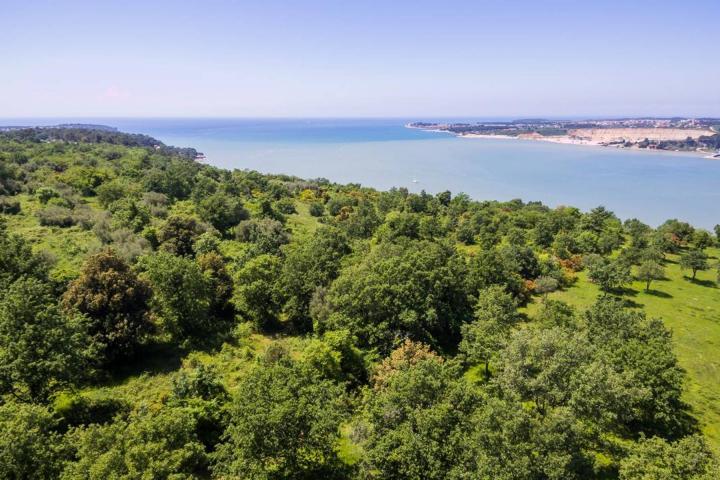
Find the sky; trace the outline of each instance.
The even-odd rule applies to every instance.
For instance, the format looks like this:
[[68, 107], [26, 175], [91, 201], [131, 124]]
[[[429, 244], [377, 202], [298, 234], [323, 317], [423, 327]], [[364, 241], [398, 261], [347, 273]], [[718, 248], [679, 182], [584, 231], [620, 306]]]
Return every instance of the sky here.
[[201, 1], [137, 0], [73, 1], [0, 0], [0, 117], [111, 117], [434, 117], [609, 116], [676, 115], [720, 117], [720, 62], [716, 61], [720, 38], [720, 0], [492, 1], [485, 0], [446, 2], [436, 0], [284, 1], [207, 0]]

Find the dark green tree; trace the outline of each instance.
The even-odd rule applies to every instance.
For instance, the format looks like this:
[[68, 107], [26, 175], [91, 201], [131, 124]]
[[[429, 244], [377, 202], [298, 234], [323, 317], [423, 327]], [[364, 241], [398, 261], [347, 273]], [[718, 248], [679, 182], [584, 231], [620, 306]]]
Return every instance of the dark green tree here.
[[704, 271], [709, 268], [708, 257], [702, 250], [697, 249], [693, 249], [681, 255], [680, 260], [680, 265], [682, 269], [692, 270], [692, 276], [691, 278], [694, 282], [698, 271]]
[[105, 362], [110, 363], [129, 358], [143, 340], [144, 336], [153, 329], [149, 317], [149, 303], [152, 293], [148, 283], [138, 278], [128, 265], [112, 251], [108, 249], [90, 257], [83, 267], [80, 277], [70, 283], [63, 297], [64, 306], [69, 310], [79, 312], [89, 319], [89, 332], [102, 348]]
[[202, 343], [217, 333], [220, 322], [214, 323], [210, 315], [210, 308], [212, 297], [212, 285], [196, 262], [186, 257], [179, 257], [163, 252], [141, 258], [139, 266], [143, 272], [143, 276], [150, 284], [153, 291], [152, 309], [160, 317], [162, 327], [178, 341], [186, 345]]
[[0, 295], [0, 393], [9, 394], [23, 400], [44, 401], [54, 392], [86, 377], [90, 366], [96, 355], [96, 349], [88, 332], [87, 321], [80, 316], [64, 316], [59, 308], [50, 286], [33, 278], [22, 278], [10, 284]]
[[486, 380], [490, 375], [489, 365], [491, 359], [499, 352], [509, 336], [512, 327], [519, 319], [516, 302], [510, 294], [506, 293], [501, 286], [492, 286], [480, 291], [474, 311], [474, 321], [462, 325], [462, 340], [458, 349], [465, 355], [467, 361], [472, 364], [484, 364]]
[[50, 480], [57, 479], [61, 471], [66, 454], [64, 448], [62, 436], [57, 432], [57, 419], [44, 407], [39, 405], [14, 403], [0, 404], [0, 477], [6, 479], [27, 479]]
[[645, 291], [649, 292], [652, 281], [664, 279], [664, 268], [661, 263], [651, 260], [646, 260], [639, 265], [637, 272], [637, 278], [646, 283]]
[[283, 303], [283, 293], [278, 282], [279, 277], [282, 271], [282, 264], [278, 256], [264, 254], [250, 260], [235, 274], [235, 290], [233, 296], [233, 302], [238, 312], [245, 318], [251, 321], [262, 331], [272, 330], [278, 326], [279, 318]]
[[219, 478], [268, 479], [285, 479], [338, 478], [344, 469], [337, 456], [336, 443], [339, 437], [339, 427], [345, 417], [344, 396], [342, 387], [328, 380], [320, 379], [314, 372], [289, 363], [288, 359], [283, 357], [274, 363], [257, 366], [244, 377], [230, 406], [230, 423], [214, 456], [213, 474]]

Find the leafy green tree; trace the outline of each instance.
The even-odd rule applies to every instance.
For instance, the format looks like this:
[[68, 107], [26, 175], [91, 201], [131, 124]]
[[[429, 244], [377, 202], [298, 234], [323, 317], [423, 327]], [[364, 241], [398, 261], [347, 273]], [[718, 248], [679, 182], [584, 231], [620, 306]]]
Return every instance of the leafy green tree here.
[[259, 219], [252, 219], [241, 222], [237, 225], [236, 232], [236, 238], [240, 241], [253, 243], [258, 251], [265, 254], [279, 254], [281, 246], [289, 243], [290, 238], [281, 222], [271, 218], [263, 218]]
[[521, 330], [514, 332], [508, 345], [501, 353], [498, 382], [506, 392], [517, 395], [522, 400], [532, 401], [540, 413], [545, 414], [553, 407], [566, 406], [572, 395], [571, 385], [574, 372], [591, 357], [591, 349], [587, 342], [579, 335], [574, 336], [558, 328], [551, 328], [538, 331]]
[[[133, 183], [126, 178], [120, 177], [104, 183], [96, 188], [97, 199], [101, 206], [107, 208], [113, 203], [124, 198], [131, 198], [139, 195], [140, 185]], [[49, 197], [45, 190], [42, 194], [38, 191], [37, 193], [41, 199]]]
[[[595, 357], [623, 378], [634, 389], [641, 389], [648, 393], [626, 391], [628, 401], [622, 402], [616, 409], [615, 429], [656, 434], [668, 437], [675, 437], [686, 434], [694, 428], [692, 420], [687, 415], [687, 407], [681, 399], [685, 374], [679, 364], [673, 348], [672, 334], [659, 319], [648, 320], [642, 312], [625, 308], [620, 299], [606, 297], [601, 299], [585, 313], [584, 321], [587, 337], [596, 350]], [[590, 389], [594, 391], [603, 389]]]
[[103, 349], [104, 362], [112, 363], [130, 357], [143, 340], [144, 336], [153, 329], [149, 317], [149, 303], [152, 293], [147, 282], [140, 279], [121, 258], [117, 256], [113, 250], [108, 249], [88, 258], [82, 270], [80, 277], [70, 283], [63, 297], [64, 306], [71, 311], [77, 311], [89, 318], [89, 332]]
[[309, 212], [311, 216], [316, 217], [322, 217], [324, 214], [325, 207], [324, 206], [321, 202], [312, 202], [309, 206]]
[[350, 246], [346, 234], [337, 228], [329, 227], [324, 227], [317, 230], [310, 240], [291, 245], [285, 250], [286, 256], [280, 276], [283, 293], [288, 299], [284, 308], [288, 318], [298, 331], [309, 331], [312, 327], [309, 311], [310, 303], [315, 292], [320, 287], [325, 287], [336, 278], [340, 270], [340, 262], [343, 257], [350, 253]]
[[622, 460], [620, 464], [619, 479], [624, 480], [706, 480], [720, 478], [720, 465], [701, 435], [693, 435], [681, 439], [674, 443], [670, 443], [658, 437], [642, 440], [632, 449], [630, 455]]
[[17, 234], [9, 233], [5, 219], [0, 218], [0, 289], [4, 288], [8, 285], [22, 276], [30, 276], [42, 280], [46, 280], [48, 275], [49, 267], [49, 263], [46, 256], [34, 253], [30, 244], [23, 238]]
[[0, 477], [6, 479], [26, 479], [53, 480], [59, 477], [62, 467], [62, 463], [66, 455], [61, 435], [57, 431], [57, 419], [44, 407], [39, 405], [14, 403], [0, 404]]
[[543, 296], [543, 301], [547, 301], [547, 296], [548, 294], [557, 290], [559, 286], [558, 280], [552, 277], [548, 276], [540, 276], [535, 281], [535, 292]]
[[650, 292], [651, 281], [663, 279], [665, 274], [663, 265], [653, 260], [646, 260], [638, 266], [637, 277], [646, 283], [645, 291]]
[[327, 329], [348, 329], [358, 336], [361, 345], [373, 347], [388, 352], [395, 342], [406, 337], [427, 343], [435, 347], [452, 345], [459, 340], [460, 325], [471, 317], [471, 308], [465, 291], [465, 262], [457, 254], [454, 248], [434, 242], [406, 240], [399, 244], [384, 242], [373, 248], [359, 263], [344, 270], [331, 286], [326, 297], [331, 310]]
[[198, 440], [194, 430], [197, 422], [189, 410], [181, 408], [172, 408], [165, 406], [155, 413], [145, 412], [133, 414], [128, 419], [118, 418], [112, 423], [104, 425], [95, 424], [71, 430], [69, 434], [69, 442], [74, 452], [74, 461], [68, 463], [59, 479], [72, 480], [78, 479], [97, 480], [112, 478], [124, 479], [169, 478], [186, 480], [207, 476], [207, 459], [204, 447]]
[[629, 219], [624, 222], [624, 228], [630, 239], [630, 246], [638, 248], [643, 248], [647, 247], [649, 240], [649, 236], [652, 231], [650, 227], [637, 219]]
[[231, 300], [233, 293], [233, 281], [226, 267], [226, 260], [223, 256], [216, 252], [208, 252], [197, 256], [196, 261], [201, 270], [205, 276], [210, 288], [210, 297], [209, 314], [219, 323], [224, 321], [231, 322], [234, 312], [233, 306]]
[[489, 365], [491, 358], [499, 352], [509, 335], [511, 328], [519, 319], [516, 301], [499, 286], [492, 286], [480, 291], [474, 314], [475, 318], [473, 322], [464, 324], [462, 328], [462, 340], [458, 349], [465, 355], [468, 362], [475, 364], [484, 363], [486, 380], [490, 376]]
[[219, 232], [224, 233], [242, 221], [248, 218], [249, 214], [239, 199], [226, 194], [218, 192], [211, 195], [201, 200], [198, 207], [198, 212], [201, 218], [215, 227]]
[[118, 200], [109, 205], [108, 209], [112, 214], [113, 223], [116, 228], [127, 228], [137, 233], [149, 224], [151, 216], [149, 207], [135, 199], [126, 197]]
[[51, 289], [47, 284], [31, 278], [21, 278], [8, 286], [0, 296], [0, 393], [9, 394], [24, 400], [43, 401], [55, 391], [85, 377], [89, 366], [97, 353], [87, 330], [86, 320], [79, 316], [64, 316], [57, 305]]
[[205, 447], [206, 451], [212, 451], [219, 442], [228, 422], [227, 406], [229, 399], [229, 395], [222, 383], [219, 374], [213, 365], [208, 365], [191, 357], [178, 372], [171, 377], [171, 394], [166, 404], [174, 407], [186, 408], [195, 420], [195, 431], [198, 439]]
[[680, 265], [682, 269], [687, 269], [692, 271], [692, 278], [693, 282], [696, 278], [697, 271], [704, 271], [709, 268], [708, 257], [702, 250], [694, 249], [680, 256]]
[[139, 266], [143, 273], [143, 277], [148, 280], [153, 290], [152, 307], [161, 319], [163, 328], [177, 340], [185, 344], [201, 343], [217, 332], [218, 326], [211, 321], [210, 310], [212, 286], [197, 263], [191, 259], [184, 257], [179, 257], [163, 252], [141, 258]]
[[720, 245], [720, 224], [716, 224], [714, 228], [715, 238], [716, 236], [716, 240]]
[[158, 239], [161, 249], [175, 255], [184, 256], [192, 256], [194, 253], [193, 245], [197, 238], [206, 230], [192, 217], [177, 215], [173, 215], [167, 219], [158, 232]]
[[619, 290], [625, 285], [631, 282], [631, 277], [630, 266], [624, 262], [618, 260], [614, 260], [598, 255], [593, 254], [585, 257], [584, 264], [588, 272], [588, 278], [593, 282], [597, 284], [602, 291], [606, 294]]
[[462, 378], [456, 365], [445, 362], [438, 356], [426, 356], [401, 365], [376, 388], [373, 395], [367, 395], [362, 408], [361, 421], [358, 430], [367, 432], [361, 443], [365, 454], [361, 461], [360, 468], [364, 478], [423, 479], [447, 479], [453, 471], [462, 469], [464, 453], [467, 447], [466, 431], [472, 422], [472, 416], [481, 401], [478, 391]]
[[493, 248], [479, 252], [468, 260], [467, 282], [467, 289], [471, 298], [476, 299], [479, 290], [495, 285], [501, 285], [518, 300], [522, 301], [526, 299], [526, 293], [521, 276], [517, 272], [517, 265], [509, 260], [506, 256], [501, 255], [497, 249]]
[[232, 300], [238, 312], [244, 317], [251, 321], [263, 332], [278, 327], [279, 317], [283, 304], [283, 293], [278, 284], [278, 280], [282, 270], [282, 264], [278, 256], [264, 254], [250, 260], [235, 274], [235, 288]]
[[480, 480], [487, 479], [524, 479], [582, 480], [595, 477], [592, 455], [586, 449], [587, 433], [580, 422], [569, 409], [562, 407], [541, 414], [512, 398], [489, 398], [484, 406], [477, 411], [472, 420], [470, 433], [464, 440], [466, 451], [463, 462], [452, 471], [448, 478]]
[[230, 406], [230, 423], [214, 455], [213, 474], [219, 478], [273, 479], [339, 478], [343, 468], [337, 456], [336, 443], [339, 437], [339, 427], [345, 417], [344, 396], [342, 387], [328, 380], [320, 379], [313, 371], [291, 364], [285, 357], [272, 364], [258, 365], [244, 377]]
[[704, 230], [695, 230], [695, 231], [692, 237], [692, 242], [696, 249], [703, 250], [713, 245], [713, 240], [711, 235], [708, 231]]

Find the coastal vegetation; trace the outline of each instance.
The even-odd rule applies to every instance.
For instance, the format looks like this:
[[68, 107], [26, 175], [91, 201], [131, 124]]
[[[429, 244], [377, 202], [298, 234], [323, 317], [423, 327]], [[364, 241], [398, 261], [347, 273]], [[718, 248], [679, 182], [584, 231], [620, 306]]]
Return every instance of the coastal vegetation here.
[[538, 202], [474, 201], [464, 194], [386, 191], [244, 170], [224, 170], [196, 162], [196, 150], [169, 147], [150, 137], [84, 128], [21, 129], [0, 133], [0, 477], [19, 479], [191, 478], [306, 479], [711, 479], [720, 477], [720, 376], [717, 363], [720, 258], [720, 225], [712, 233], [672, 218], [655, 229], [636, 219], [622, 220], [601, 206], [586, 212], [569, 206], [550, 208]]

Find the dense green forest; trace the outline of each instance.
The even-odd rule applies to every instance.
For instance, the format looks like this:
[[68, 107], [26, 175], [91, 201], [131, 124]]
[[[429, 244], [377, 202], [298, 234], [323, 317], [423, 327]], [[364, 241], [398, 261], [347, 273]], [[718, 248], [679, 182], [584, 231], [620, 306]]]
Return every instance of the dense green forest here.
[[357, 185], [217, 168], [194, 161], [196, 150], [168, 147], [150, 137], [79, 129], [31, 129], [0, 133], [0, 477], [10, 479], [592, 479], [719, 479], [720, 382], [718, 376], [720, 297], [717, 285], [720, 225], [712, 233], [672, 219], [655, 229], [634, 218], [623, 222], [602, 206], [585, 213], [573, 207], [550, 208], [539, 203], [474, 201], [463, 194], [413, 194], [402, 188], [383, 192]]

